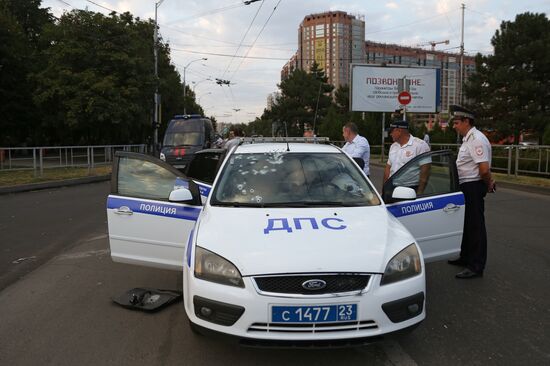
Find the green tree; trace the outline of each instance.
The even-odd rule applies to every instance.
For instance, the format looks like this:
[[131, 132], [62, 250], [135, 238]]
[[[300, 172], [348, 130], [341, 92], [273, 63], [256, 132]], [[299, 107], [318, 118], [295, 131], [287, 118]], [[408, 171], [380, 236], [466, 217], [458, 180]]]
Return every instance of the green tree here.
[[[34, 99], [42, 110], [42, 129], [47, 139], [41, 143], [54, 144], [103, 144], [144, 142], [152, 133], [153, 98], [156, 82], [153, 73], [153, 22], [140, 20], [129, 13], [120, 14], [112, 13], [108, 16], [93, 12], [76, 10], [62, 15], [56, 24], [46, 27], [45, 33], [52, 43], [43, 56], [47, 61], [47, 65], [33, 76], [37, 86]], [[173, 114], [181, 114], [183, 110], [183, 89], [179, 74], [170, 62], [170, 48], [161, 41], [159, 45], [159, 92], [162, 96], [162, 123], [159, 137]]]
[[333, 89], [333, 85], [327, 84], [327, 79], [323, 71], [314, 62], [309, 73], [302, 70], [296, 70], [286, 79], [279, 84], [280, 94], [276, 99], [275, 104], [270, 111], [265, 110], [262, 119], [286, 122], [289, 136], [301, 136], [303, 133], [304, 125], [307, 124], [311, 126], [316, 125], [323, 119], [332, 103], [332, 98], [330, 94]]
[[485, 126], [495, 128], [503, 134], [514, 133], [517, 143], [520, 131], [527, 129], [535, 130], [542, 142], [543, 131], [550, 120], [549, 100], [550, 96], [550, 21], [545, 14], [534, 14], [529, 12], [517, 15], [514, 21], [503, 21], [491, 41], [494, 48], [494, 54], [488, 56], [476, 55], [476, 72], [466, 85], [466, 94], [472, 101], [472, 108], [477, 111], [479, 121]]
[[42, 68], [44, 63], [40, 52], [50, 44], [42, 35], [44, 26], [51, 24], [52, 20], [51, 16], [46, 9], [41, 9], [39, 0], [18, 1], [14, 0], [0, 0], [0, 131], [0, 146], [17, 146], [33, 144], [40, 132], [38, 130], [40, 114], [32, 99], [32, 94], [35, 86], [28, 76], [33, 72]]
[[342, 115], [338, 113], [336, 106], [332, 105], [328, 109], [326, 116], [323, 118], [319, 127], [318, 135], [324, 137], [328, 137], [332, 141], [339, 141], [343, 140], [342, 133], [342, 128], [345, 123], [346, 122], [342, 119]]

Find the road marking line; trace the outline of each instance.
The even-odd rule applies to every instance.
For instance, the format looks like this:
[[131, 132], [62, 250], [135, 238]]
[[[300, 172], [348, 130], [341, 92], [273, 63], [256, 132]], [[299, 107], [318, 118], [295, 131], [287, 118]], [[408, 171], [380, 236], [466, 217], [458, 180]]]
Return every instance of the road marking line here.
[[37, 257], [35, 256], [32, 256], [28, 257], [23, 257], [16, 260], [12, 261], [12, 264], [18, 264], [22, 262], [30, 260], [32, 261], [36, 260]]

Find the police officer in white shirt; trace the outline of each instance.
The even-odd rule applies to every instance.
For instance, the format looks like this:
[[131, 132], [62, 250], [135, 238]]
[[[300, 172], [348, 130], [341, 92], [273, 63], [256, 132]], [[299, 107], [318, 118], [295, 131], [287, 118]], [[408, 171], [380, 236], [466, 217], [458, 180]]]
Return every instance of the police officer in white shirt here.
[[[384, 183], [398, 170], [409, 161], [420, 154], [431, 151], [429, 145], [423, 140], [411, 135], [408, 129], [408, 122], [396, 118], [390, 125], [389, 132], [394, 142], [390, 147], [388, 160], [384, 172]], [[431, 160], [429, 159], [420, 165], [420, 169], [416, 171], [412, 170], [410, 174], [406, 177], [401, 177], [402, 181], [400, 185], [408, 186], [414, 188], [418, 194], [423, 194], [429, 174]]]
[[463, 237], [461, 247], [460, 258], [449, 262], [450, 264], [464, 266], [464, 270], [458, 273], [455, 277], [465, 279], [479, 277], [483, 275], [487, 257], [487, 238], [484, 214], [484, 198], [487, 192], [495, 192], [495, 183], [491, 175], [491, 146], [485, 135], [474, 127], [474, 114], [465, 108], [458, 106], [450, 106], [451, 117], [454, 129], [462, 136], [462, 144], [459, 150], [456, 162], [461, 190], [465, 198], [465, 211]]
[[352, 122], [349, 122], [344, 125], [343, 130], [343, 136], [346, 143], [341, 149], [348, 154], [353, 158], [360, 158], [364, 161], [364, 165], [363, 170], [368, 177], [369, 175], [370, 146], [366, 138], [358, 134], [358, 129], [356, 124]]

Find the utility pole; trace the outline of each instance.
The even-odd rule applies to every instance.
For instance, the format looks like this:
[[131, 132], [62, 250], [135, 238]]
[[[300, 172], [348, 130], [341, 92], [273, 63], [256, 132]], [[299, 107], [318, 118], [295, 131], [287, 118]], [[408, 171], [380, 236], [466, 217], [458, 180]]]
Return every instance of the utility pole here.
[[158, 147], [158, 129], [160, 125], [160, 115], [159, 111], [160, 107], [160, 95], [158, 92], [158, 87], [159, 83], [158, 78], [158, 36], [157, 13], [158, 8], [164, 0], [161, 0], [155, 3], [155, 11], [154, 34], [154, 71], [156, 90], [155, 88], [154, 101], [155, 104], [154, 109], [154, 117], [153, 126], [154, 130], [153, 145], [154, 143], [153, 150], [154, 154], [156, 155]]
[[321, 93], [321, 91], [323, 83], [321, 80], [320, 83], [318, 94], [315, 111], [313, 126], [313, 131], [315, 135], [316, 122], [318, 111], [319, 102]]
[[459, 104], [461, 105], [463, 104], [463, 100], [464, 76], [464, 16], [465, 4], [461, 4], [462, 13], [461, 32], [460, 58], [460, 73], [459, 96]]
[[384, 156], [385, 152], [384, 149], [385, 131], [385, 112], [383, 112], [382, 115], [382, 125], [381, 144], [381, 162], [384, 162]]

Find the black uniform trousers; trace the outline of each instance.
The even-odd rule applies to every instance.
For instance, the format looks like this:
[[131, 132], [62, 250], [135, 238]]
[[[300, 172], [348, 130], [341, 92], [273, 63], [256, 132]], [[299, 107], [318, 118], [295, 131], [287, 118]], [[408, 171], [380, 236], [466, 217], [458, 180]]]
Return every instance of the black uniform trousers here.
[[487, 258], [487, 238], [484, 214], [484, 198], [487, 192], [487, 185], [481, 180], [470, 182], [460, 184], [460, 189], [463, 193], [465, 198], [465, 212], [463, 234], [461, 248], [460, 259], [466, 263], [468, 268], [475, 272], [480, 273], [484, 270]]

